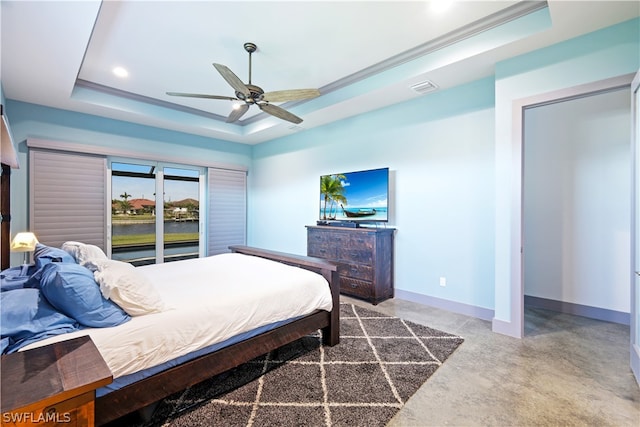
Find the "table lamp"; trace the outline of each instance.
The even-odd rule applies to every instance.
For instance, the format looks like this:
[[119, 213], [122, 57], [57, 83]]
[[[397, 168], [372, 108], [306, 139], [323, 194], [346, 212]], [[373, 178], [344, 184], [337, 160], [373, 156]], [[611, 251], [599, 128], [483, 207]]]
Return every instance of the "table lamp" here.
[[30, 232], [21, 232], [16, 234], [16, 235], [11, 243], [10, 251], [17, 252], [24, 252], [24, 263], [26, 266], [28, 257], [28, 253], [34, 251], [37, 243], [39, 243], [34, 233]]

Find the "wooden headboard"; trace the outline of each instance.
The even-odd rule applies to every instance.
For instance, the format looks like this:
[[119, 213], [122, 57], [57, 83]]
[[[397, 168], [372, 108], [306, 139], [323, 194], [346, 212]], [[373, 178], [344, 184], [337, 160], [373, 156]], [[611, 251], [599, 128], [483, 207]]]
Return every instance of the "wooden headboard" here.
[[11, 219], [10, 200], [10, 179], [11, 169], [9, 165], [2, 163], [1, 166], [2, 173], [0, 177], [0, 212], [1, 216], [0, 245], [0, 271], [10, 267], [10, 223]]

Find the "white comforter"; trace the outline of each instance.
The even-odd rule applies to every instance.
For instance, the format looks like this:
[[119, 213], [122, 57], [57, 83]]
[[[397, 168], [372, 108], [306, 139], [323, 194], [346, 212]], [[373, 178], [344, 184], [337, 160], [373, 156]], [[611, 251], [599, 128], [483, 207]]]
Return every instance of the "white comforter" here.
[[138, 271], [151, 280], [169, 308], [163, 312], [134, 317], [128, 322], [117, 327], [96, 329], [91, 328], [50, 338], [24, 347], [28, 349], [89, 334], [116, 378], [158, 365], [178, 357], [222, 341], [244, 332], [279, 321], [308, 314], [317, 309], [332, 310], [332, 299], [327, 281], [321, 276], [306, 270], [251, 256], [236, 254], [224, 254], [210, 257], [138, 267]]

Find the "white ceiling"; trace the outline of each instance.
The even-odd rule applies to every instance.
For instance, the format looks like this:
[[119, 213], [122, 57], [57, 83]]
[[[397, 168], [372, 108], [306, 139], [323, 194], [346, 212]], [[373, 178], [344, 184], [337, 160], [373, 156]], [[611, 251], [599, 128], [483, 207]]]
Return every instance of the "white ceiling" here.
[[[252, 145], [420, 96], [409, 87], [428, 78], [441, 90], [493, 74], [496, 62], [639, 16], [640, 1], [548, 1], [551, 27], [529, 32], [515, 25], [506, 38], [508, 22], [546, 6], [546, 2], [503, 1], [452, 1], [447, 11], [433, 11], [432, 3], [442, 4], [445, 0], [425, 1], [119, 1], [1, 1], [1, 84], [6, 98]], [[252, 82], [267, 91], [319, 87], [322, 96], [310, 100], [281, 105], [305, 120], [298, 127], [260, 112], [254, 105], [239, 123], [224, 122], [232, 107], [231, 101], [171, 97], [164, 93], [170, 91], [234, 96], [234, 92], [213, 67], [214, 62], [227, 65], [245, 84], [248, 80], [248, 56], [242, 44], [253, 41], [259, 47], [252, 59]], [[506, 29], [500, 41], [482, 38], [488, 28]], [[128, 69], [128, 78], [118, 78], [111, 72], [116, 65]]]

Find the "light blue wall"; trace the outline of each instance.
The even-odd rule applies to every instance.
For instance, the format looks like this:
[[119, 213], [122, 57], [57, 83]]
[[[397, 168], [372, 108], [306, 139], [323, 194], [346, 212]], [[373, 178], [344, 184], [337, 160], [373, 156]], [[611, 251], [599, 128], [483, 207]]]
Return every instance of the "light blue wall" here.
[[[254, 147], [253, 166], [249, 175], [249, 244], [306, 255], [306, 226], [318, 220], [320, 175], [389, 166], [391, 174], [390, 226], [396, 227], [395, 268], [396, 289], [478, 307], [493, 308], [494, 203], [493, 198], [494, 87], [492, 77], [447, 90], [433, 93], [416, 99], [260, 145]], [[439, 287], [440, 276], [447, 277], [447, 287]]]
[[[630, 21], [497, 64], [494, 93], [487, 93], [494, 84], [494, 79], [483, 80], [277, 140], [255, 147], [253, 166], [250, 176], [249, 243], [259, 246], [275, 246], [279, 249], [303, 254], [306, 250], [305, 225], [316, 221], [319, 176], [323, 174], [387, 166], [391, 169], [393, 178], [392, 225], [398, 228], [396, 236], [396, 288], [408, 293], [496, 311], [495, 317], [506, 324], [506, 334], [512, 319], [512, 304], [522, 302], [512, 300], [514, 249], [511, 208], [521, 200], [513, 197], [513, 189], [520, 187], [520, 177], [513, 175], [512, 125], [514, 100], [633, 72], [639, 65], [639, 19]], [[447, 288], [438, 287], [438, 279], [447, 276]]]
[[513, 142], [513, 129], [514, 117], [513, 106], [519, 100], [563, 89], [636, 72], [640, 64], [640, 19], [635, 19], [524, 55], [510, 59], [496, 65], [495, 126], [495, 214], [496, 228], [495, 243], [496, 247], [495, 260], [495, 308], [494, 331], [499, 324], [502, 332], [519, 337], [522, 320], [518, 318], [516, 306], [522, 302], [516, 295], [516, 284], [522, 272], [517, 267], [522, 244], [519, 227], [512, 227], [517, 218], [512, 218], [512, 208], [520, 205], [521, 176], [516, 166], [520, 160]]
[[181, 159], [192, 160], [194, 165], [200, 165], [204, 162], [216, 162], [251, 167], [251, 146], [239, 144], [145, 126], [31, 104], [11, 100], [7, 100], [6, 109], [17, 150], [21, 167], [13, 172], [11, 178], [12, 233], [28, 230], [28, 169], [26, 139], [33, 138], [134, 151], [140, 153], [148, 153], [150, 160], [160, 156], [175, 156]]

